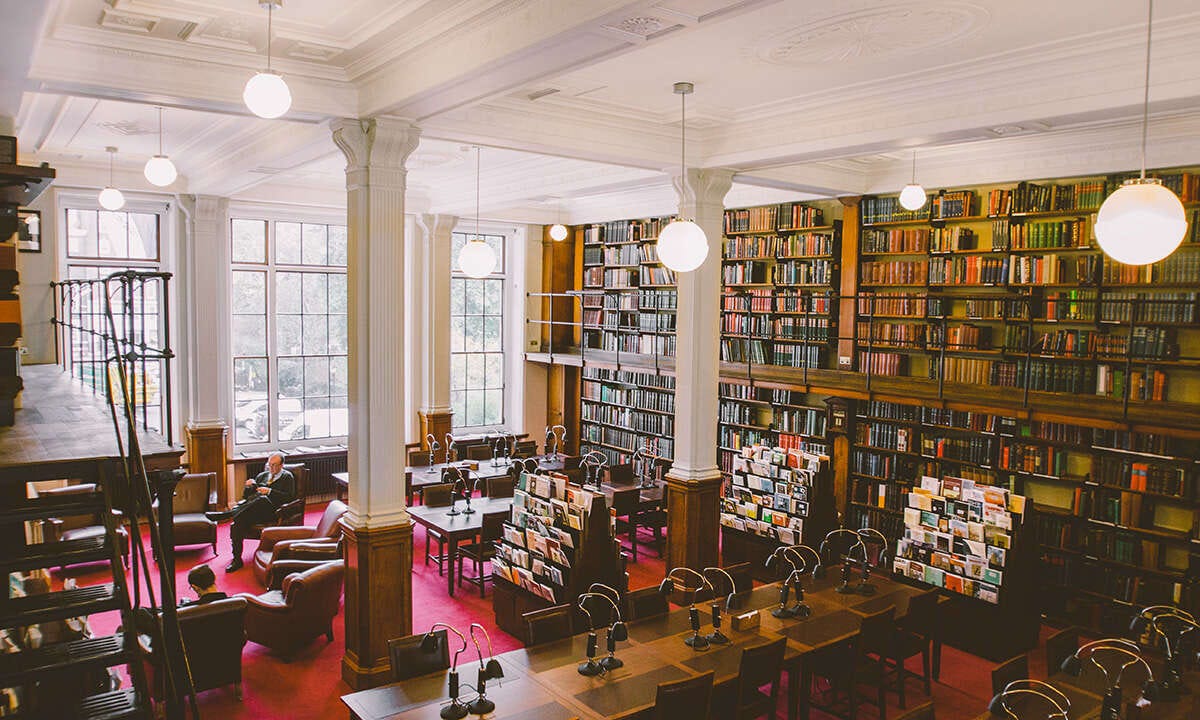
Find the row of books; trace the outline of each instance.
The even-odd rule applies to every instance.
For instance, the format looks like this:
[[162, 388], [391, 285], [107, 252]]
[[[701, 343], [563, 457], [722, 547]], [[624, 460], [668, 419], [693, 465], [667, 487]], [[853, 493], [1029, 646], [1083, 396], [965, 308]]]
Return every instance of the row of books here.
[[776, 407], [773, 411], [773, 424], [782, 433], [795, 433], [813, 436], [824, 436], [826, 431], [827, 414], [823, 409], [815, 408], [784, 408]]
[[[645, 445], [646, 433], [583, 423], [581, 427], [581, 436], [584, 441], [603, 444], [628, 453], [632, 453]], [[673, 441], [670, 437], [661, 436], [656, 437], [659, 455], [666, 458], [673, 457]]]
[[1190, 247], [1185, 247], [1163, 260], [1154, 264], [1138, 266], [1122, 264], [1107, 258], [1103, 259], [1101, 282], [1107, 285], [1169, 283], [1194, 283], [1200, 281], [1200, 254]]
[[[928, 425], [939, 427], [947, 427], [978, 432], [995, 432], [998, 425], [996, 415], [975, 412], [933, 407], [922, 406], [920, 410], [921, 422]], [[894, 405], [894, 403], [881, 403], [887, 405]]]
[[892, 229], [868, 229], [863, 231], [860, 243], [861, 254], [889, 253], [924, 254], [928, 252], [930, 228], [894, 228]]
[[777, 262], [772, 271], [772, 282], [778, 285], [806, 285], [833, 284], [835, 277], [836, 265], [832, 260], [816, 259], [814, 260], [786, 260]]
[[1026, 443], [1010, 438], [1002, 438], [998, 463], [1001, 469], [1058, 477], [1067, 475], [1069, 466], [1069, 457], [1066, 450], [1047, 445]]
[[892, 346], [899, 346], [915, 348], [920, 348], [925, 335], [925, 325], [910, 323], [878, 322], [868, 322], [858, 321], [856, 325], [856, 336], [857, 342], [864, 345], [870, 343], [880, 343]]
[[769, 443], [774, 436], [774, 432], [766, 428], [760, 429], [736, 428], [718, 425], [718, 446], [738, 451], [745, 447]]
[[676, 338], [674, 334], [665, 335], [657, 334], [629, 334], [625, 330], [613, 331], [604, 330], [585, 334], [585, 347], [612, 352], [632, 354], [655, 355], [663, 357], [674, 357], [676, 350]]
[[584, 404], [581, 410], [581, 418], [585, 421], [625, 427], [641, 432], [664, 436], [672, 436], [674, 432], [674, 416], [669, 414], [643, 412], [630, 407], [621, 407], [610, 405]]
[[1100, 319], [1106, 322], [1122, 322], [1192, 324], [1197, 322], [1197, 301], [1200, 296], [1194, 292], [1173, 292], [1156, 293], [1136, 292], [1115, 292], [1109, 291], [1104, 294]]
[[1089, 219], [1081, 218], [1058, 221], [1015, 223], [1007, 218], [993, 220], [992, 225], [991, 249], [998, 251], [1025, 249], [1082, 248], [1090, 247], [1091, 233]]
[[1001, 215], [1074, 210], [1090, 210], [1098, 207], [1111, 190], [1103, 179], [1062, 185], [1021, 182], [1013, 189], [995, 189], [989, 192], [988, 201], [988, 214], [994, 216]]
[[885, 422], [860, 420], [855, 426], [856, 438], [856, 443], [861, 446], [865, 446], [876, 449], [885, 449], [900, 452], [909, 452], [913, 446], [914, 433], [912, 429], [906, 426]]
[[1053, 332], [1031, 333], [1027, 326], [1008, 326], [1005, 335], [1005, 349], [1009, 351], [1061, 356], [1103, 358], [1130, 357], [1138, 359], [1171, 359], [1179, 356], [1179, 345], [1173, 328], [1139, 326], [1133, 327], [1128, 335], [1118, 333], [1087, 330], [1057, 330]]
[[928, 267], [928, 281], [930, 285], [993, 285], [1002, 284], [1009, 280], [1011, 275], [1009, 258], [974, 255], [962, 257], [937, 257], [930, 260]]
[[786, 231], [820, 226], [824, 224], [822, 211], [818, 208], [794, 202], [750, 208], [726, 210], [724, 216], [725, 233]]
[[878, 315], [882, 316], [922, 318], [926, 313], [927, 298], [924, 294], [880, 292], [867, 294], [858, 298], [857, 302], [858, 314], [862, 316]]
[[963, 250], [974, 250], [977, 242], [977, 236], [971, 229], [961, 226], [933, 228], [930, 233], [929, 246], [930, 253], [946, 253]]
[[854, 473], [871, 477], [892, 480], [911, 480], [916, 471], [917, 463], [914, 458], [856, 448], [851, 452], [850, 463], [850, 470]]
[[907, 369], [907, 358], [903, 354], [888, 352], [867, 352], [859, 351], [856, 358], [856, 367], [859, 372], [876, 375], [899, 376]]
[[641, 265], [639, 269], [639, 286], [643, 287], [650, 286], [667, 286], [674, 285], [676, 280], [674, 271], [662, 266]]
[[1139, 607], [1160, 604], [1177, 604], [1182, 600], [1186, 587], [1184, 582], [1139, 573], [1134, 569], [1125, 569], [1108, 566], [1077, 556], [1056, 556], [1049, 554], [1043, 557], [1040, 567], [1043, 574], [1043, 585], [1056, 585], [1069, 591], [1087, 593], [1115, 600]]
[[833, 233], [806, 233], [770, 236], [737, 236], [724, 238], [724, 258], [728, 260], [824, 256], [833, 255], [835, 248]]
[[922, 432], [921, 443], [921, 453], [924, 457], [961, 461], [981, 465], [990, 465], [994, 460], [995, 447], [993, 439], [989, 437], [974, 436], [968, 437], [958, 436], [946, 437], [932, 436]]
[[720, 340], [720, 359], [725, 362], [761, 364], [768, 364], [786, 367], [820, 367], [824, 350], [822, 346], [807, 344], [794, 344], [784, 341], [769, 342], [765, 340], [739, 338]]
[[957, 350], [972, 349], [987, 349], [991, 347], [991, 327], [968, 324], [944, 326], [937, 324], [926, 325], [926, 345], [930, 348], [944, 348]]

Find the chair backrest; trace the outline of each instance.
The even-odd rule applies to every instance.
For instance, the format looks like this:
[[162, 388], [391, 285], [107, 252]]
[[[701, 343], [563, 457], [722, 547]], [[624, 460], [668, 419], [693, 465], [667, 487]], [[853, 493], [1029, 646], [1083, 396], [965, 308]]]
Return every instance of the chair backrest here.
[[671, 720], [682, 717], [699, 718], [708, 718], [713, 687], [714, 671], [709, 671], [701, 675], [672, 682], [658, 684], [652, 718], [656, 720]]
[[504, 498], [513, 497], [514, 485], [514, 479], [512, 475], [506, 475], [499, 477], [488, 477], [485, 485], [487, 497], [491, 498]]
[[296, 483], [296, 499], [305, 499], [307, 496], [307, 487], [306, 466], [302, 463], [285, 463], [283, 467], [290, 472], [295, 477]]
[[566, 476], [568, 483], [578, 486], [582, 484], [585, 478], [585, 470], [581, 466], [569, 469], [565, 469], [561, 471], [562, 475]]
[[568, 455], [563, 457], [564, 470], [572, 470], [581, 466], [582, 457], [577, 455]]
[[407, 459], [407, 465], [410, 467], [424, 467], [429, 465], [429, 454], [427, 450], [417, 449], [409, 449]]
[[186, 473], [176, 486], [173, 502], [173, 511], [176, 515], [185, 514], [201, 513], [207, 510], [211, 491], [216, 481], [216, 472], [208, 473]]
[[751, 563], [747, 561], [727, 566], [723, 568], [732, 578], [735, 586], [734, 591], [738, 593], [753, 591], [753, 572]]
[[935, 720], [934, 704], [931, 700], [902, 714], [894, 719], [896, 720]]
[[857, 651], [860, 657], [869, 653], [883, 657], [889, 652], [895, 628], [894, 621], [895, 606], [889, 606], [883, 610], [866, 616], [862, 620], [856, 642]]
[[422, 491], [422, 500], [425, 505], [431, 507], [442, 507], [451, 505], [452, 501], [453, 483], [443, 483], [425, 487]]
[[739, 705], [756, 694], [759, 687], [768, 684], [773, 684], [779, 681], [787, 638], [781, 637], [775, 640], [743, 649], [739, 667]]
[[1066, 658], [1076, 652], [1079, 647], [1079, 629], [1075, 627], [1069, 627], [1053, 634], [1047, 638], [1045, 648], [1047, 667], [1047, 673], [1052, 674], [1058, 672]]
[[640, 501], [640, 489], [634, 488], [623, 489], [614, 491], [611, 503], [612, 509], [617, 517], [627, 517], [632, 514], [636, 514]]
[[660, 593], [657, 586], [626, 592], [623, 612], [625, 620], [636, 620], [666, 614], [669, 610], [669, 604], [666, 597]]
[[490, 445], [486, 443], [470, 445], [466, 449], [465, 458], [471, 460], [490, 460], [493, 456], [493, 451]]
[[510, 513], [509, 511], [498, 511], [500, 512], [485, 513], [482, 518], [481, 525], [480, 540], [485, 543], [499, 540], [503, 534], [503, 526]]
[[455, 466], [444, 467], [441, 472], [441, 482], [453, 484], [460, 479], [465, 483], [468, 490], [471, 488], [471, 474], [469, 470]]
[[527, 629], [527, 645], [533, 646], [569, 637], [573, 634], [572, 623], [572, 604], [562, 604], [541, 610], [524, 613], [522, 617]]
[[348, 510], [347, 506], [342, 502], [338, 500], [332, 500], [326, 507], [316, 527], [314, 538], [332, 538], [340, 536], [341, 530], [341, 526], [338, 521]]
[[939, 593], [935, 590], [931, 589], [911, 597], [903, 621], [904, 629], [927, 638], [933, 638], [941, 624], [937, 618], [939, 599]]
[[427, 651], [421, 647], [426, 634], [417, 634], [389, 640], [388, 644], [392, 681], [399, 681], [450, 668], [450, 656], [446, 629], [440, 629], [428, 633], [434, 646]]
[[623, 463], [621, 464], [605, 466], [605, 476], [604, 481], [611, 485], [618, 486], [632, 484], [634, 480], [632, 463]]
[[536, 441], [531, 439], [518, 441], [514, 447], [513, 458], [525, 458], [532, 457], [537, 454]]
[[324, 563], [303, 572], [290, 574], [284, 579], [281, 589], [285, 602], [295, 616], [294, 621], [301, 625], [307, 620], [317, 621], [333, 617], [339, 609], [344, 575], [344, 560], [337, 560]]
[[[1009, 683], [1016, 680], [1029, 678], [1028, 661], [1027, 655], [1023, 654], [1012, 658], [996, 667], [991, 673], [993, 695], [999, 694]], [[1049, 672], [1054, 673], [1057, 668], [1051, 668]]]
[[189, 666], [197, 692], [239, 682], [242, 678], [242, 650], [246, 642], [245, 619], [248, 603], [244, 598], [234, 597], [201, 604], [189, 605], [178, 610], [179, 628], [186, 647]]

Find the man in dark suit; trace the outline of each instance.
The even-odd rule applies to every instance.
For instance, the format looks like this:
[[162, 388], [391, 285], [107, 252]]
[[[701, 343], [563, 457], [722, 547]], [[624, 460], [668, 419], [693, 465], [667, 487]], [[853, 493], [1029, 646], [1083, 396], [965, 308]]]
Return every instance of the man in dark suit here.
[[233, 572], [243, 567], [242, 555], [244, 542], [248, 529], [255, 525], [272, 522], [275, 518], [277, 509], [295, 499], [297, 492], [296, 478], [283, 467], [283, 454], [276, 452], [269, 456], [266, 469], [255, 478], [246, 481], [243, 499], [228, 511], [205, 513], [212, 521], [233, 520], [230, 534], [233, 558], [226, 568], [226, 572]]

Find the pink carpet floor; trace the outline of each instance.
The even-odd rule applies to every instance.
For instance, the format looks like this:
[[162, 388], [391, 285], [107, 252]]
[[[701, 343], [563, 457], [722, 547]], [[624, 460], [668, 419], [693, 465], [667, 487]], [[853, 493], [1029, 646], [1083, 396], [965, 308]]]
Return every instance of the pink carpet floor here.
[[[202, 716], [210, 718], [293, 718], [298, 720], [348, 717], [339, 697], [351, 690], [341, 679], [344, 623], [341, 613], [334, 622], [335, 639], [332, 643], [320, 638], [288, 663], [255, 643], [247, 643], [243, 653], [244, 699], [238, 702], [231, 688], [202, 692], [199, 700]], [[481, 599], [476, 588], [466, 584], [452, 600], [446, 593], [445, 579], [439, 576], [436, 566], [422, 563], [425, 540], [423, 528], [414, 527], [413, 632], [421, 632], [435, 622], [447, 622], [462, 629], [473, 621], [487, 626], [497, 653], [521, 647], [520, 641], [494, 626], [490, 587], [487, 598]], [[933, 694], [938, 720], [960, 720], [975, 717], [986, 708], [990, 695], [990, 672], [994, 664], [947, 646], [943, 653], [941, 682], [934, 683]], [[192, 566], [206, 561], [216, 571], [219, 587], [229, 593], [263, 591], [249, 567], [227, 575], [223, 569], [229, 558], [228, 525], [220, 527], [219, 556], [214, 558], [210, 548], [179, 548], [176, 558], [177, 586], [188, 596], [185, 575]], [[658, 584], [665, 571], [663, 561], [650, 552], [639, 553], [639, 563], [630, 566], [631, 589]], [[56, 578], [75, 577], [81, 586], [105, 581], [105, 570], [98, 566], [78, 566], [55, 572]], [[93, 616], [92, 625], [96, 633], [111, 632], [120, 620], [115, 613]], [[923, 687], [913, 679], [907, 687], [909, 708], [924, 701]], [[1034, 677], [1044, 677], [1045, 668], [1038, 665], [1043, 655], [1040, 649], [1030, 653]], [[878, 716], [873, 706], [864, 706], [858, 716], [872, 719]], [[309, 523], [316, 523], [322, 508], [310, 507], [307, 517]], [[887, 715], [894, 716], [899, 712], [893, 693]], [[250, 559], [256, 542], [247, 541], [245, 558]], [[814, 710], [813, 718], [824, 720], [833, 716]], [[918, 658], [912, 669], [920, 671]]]

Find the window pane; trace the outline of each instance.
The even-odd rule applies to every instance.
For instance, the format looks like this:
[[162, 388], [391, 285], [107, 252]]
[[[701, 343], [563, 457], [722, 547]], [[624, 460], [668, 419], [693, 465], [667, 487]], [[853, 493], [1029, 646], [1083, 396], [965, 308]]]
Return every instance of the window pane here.
[[128, 245], [127, 232], [128, 216], [125, 212], [114, 212], [100, 211], [98, 215], [99, 225], [99, 256], [107, 258], [128, 258]]
[[463, 247], [467, 241], [467, 235], [462, 233], [452, 233], [451, 256], [454, 270], [457, 271], [457, 260]]
[[467, 314], [482, 314], [485, 308], [484, 289], [485, 281], [479, 280], [469, 280], [464, 281], [465, 293], [465, 301], [464, 312]]
[[267, 400], [235, 400], [235, 443], [249, 443], [265, 441], [269, 439], [269, 404]]
[[293, 356], [302, 354], [302, 326], [301, 315], [277, 315], [275, 319], [276, 329], [276, 353], [281, 356]]
[[328, 315], [328, 329], [329, 335], [328, 340], [329, 346], [327, 351], [331, 354], [345, 354], [348, 350], [347, 323], [347, 316], [343, 314], [341, 315]]
[[302, 308], [301, 293], [301, 273], [287, 272], [277, 272], [275, 276], [276, 284], [275, 311], [281, 313], [300, 313]]
[[97, 211], [68, 209], [67, 218], [68, 255], [82, 257], [96, 257], [98, 253], [97, 224]]
[[485, 355], [485, 382], [484, 387], [491, 388], [502, 388], [503, 384], [503, 355], [496, 353]]
[[329, 412], [330, 418], [330, 436], [344, 436], [348, 435], [348, 402], [346, 396], [330, 398], [329, 403], [330, 408]]
[[500, 389], [489, 389], [483, 391], [485, 398], [485, 415], [483, 420], [480, 424], [494, 425], [503, 423], [503, 391]]
[[328, 311], [332, 313], [343, 313], [347, 312], [348, 306], [348, 301], [346, 275], [339, 273], [332, 273], [327, 275], [328, 281]]
[[451, 281], [450, 308], [451, 315], [460, 315], [465, 312], [464, 301], [464, 286], [466, 281], [460, 278], [456, 278]]
[[497, 316], [490, 316], [483, 319], [483, 340], [484, 344], [483, 349], [490, 352], [498, 352], [502, 350], [502, 335], [501, 318]]
[[304, 313], [326, 313], [328, 308], [327, 297], [327, 275], [320, 273], [303, 273], [303, 285], [302, 300]]
[[464, 344], [465, 350], [471, 352], [484, 350], [483, 325], [483, 318], [475, 316], [467, 316], [464, 320], [465, 343]]
[[236, 263], [266, 263], [266, 221], [258, 220], [232, 219], [232, 261]]
[[459, 316], [452, 316], [450, 320], [450, 347], [452, 353], [460, 353], [466, 350], [464, 335], [464, 330], [465, 322], [463, 317]]
[[266, 273], [258, 271], [233, 271], [231, 281], [232, 291], [231, 306], [233, 314], [266, 314]]
[[494, 315], [499, 315], [502, 311], [502, 295], [503, 281], [498, 279], [483, 281], [485, 291], [484, 296], [485, 312]]
[[467, 391], [466, 396], [465, 421], [463, 424], [467, 426], [477, 426], [483, 424], [484, 411], [482, 394], [478, 391]]
[[302, 260], [305, 265], [326, 265], [328, 259], [326, 225], [304, 224], [302, 228]]
[[304, 376], [302, 359], [288, 359], [280, 358], [277, 363], [278, 373], [279, 396], [290, 398], [299, 398], [303, 396], [303, 388]]
[[466, 378], [466, 355], [462, 354], [452, 354], [450, 361], [450, 386], [452, 390], [467, 389]]
[[130, 213], [128, 217], [130, 222], [128, 229], [128, 251], [130, 259], [157, 259], [159, 249], [158, 216], [150, 213]]
[[303, 423], [304, 427], [302, 433], [294, 433], [295, 437], [292, 439], [327, 437], [331, 435], [330, 429], [329, 398], [314, 398], [305, 400], [304, 405]]
[[233, 332], [233, 356], [259, 356], [266, 355], [266, 317], [249, 315], [235, 315], [232, 320]]
[[275, 259], [277, 263], [286, 264], [301, 264], [301, 227], [299, 223], [275, 222]]
[[268, 387], [267, 368], [267, 360], [263, 358], [239, 358], [234, 360], [234, 388], [236, 396], [243, 399], [266, 399]]
[[318, 354], [324, 355], [328, 352], [328, 341], [327, 320], [325, 315], [303, 315], [303, 351], [305, 355]]
[[451, 391], [451, 406], [453, 413], [452, 423], [456, 426], [466, 426], [465, 417], [466, 412], [465, 407], [465, 403], [466, 391]]
[[468, 389], [484, 388], [484, 355], [477, 353], [465, 356], [467, 360], [466, 367], [466, 381]]
[[329, 393], [332, 395], [346, 395], [348, 392], [348, 376], [347, 359], [344, 355], [340, 357], [333, 357], [329, 359], [330, 377]]
[[504, 264], [504, 240], [503, 236], [491, 235], [485, 235], [484, 239], [487, 244], [492, 247], [497, 261], [494, 273], [503, 273], [505, 269]]
[[346, 266], [348, 249], [347, 238], [347, 230], [345, 226], [332, 225], [328, 227], [328, 251], [329, 255], [328, 264], [332, 266]]
[[304, 360], [304, 393], [306, 397], [325, 396], [329, 395], [329, 359], [325, 357], [309, 357]]

